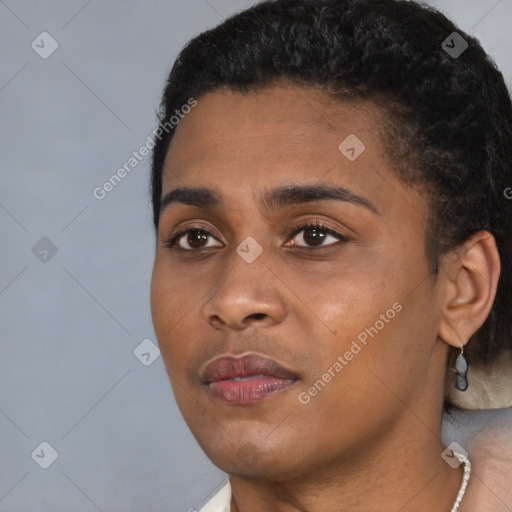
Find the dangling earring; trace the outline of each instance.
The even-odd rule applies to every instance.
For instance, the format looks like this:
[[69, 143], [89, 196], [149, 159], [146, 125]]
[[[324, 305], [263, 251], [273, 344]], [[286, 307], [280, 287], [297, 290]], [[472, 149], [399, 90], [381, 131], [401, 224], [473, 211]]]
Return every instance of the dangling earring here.
[[461, 345], [461, 353], [457, 357], [455, 361], [456, 377], [456, 388], [461, 391], [465, 391], [468, 387], [468, 381], [467, 377], [468, 367], [468, 363], [463, 353], [463, 347], [465, 346]]

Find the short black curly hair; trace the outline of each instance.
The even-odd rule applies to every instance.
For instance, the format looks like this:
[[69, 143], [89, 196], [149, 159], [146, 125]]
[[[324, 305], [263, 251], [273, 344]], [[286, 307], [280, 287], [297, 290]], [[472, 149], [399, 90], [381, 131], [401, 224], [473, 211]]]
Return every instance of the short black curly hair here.
[[[439, 258], [481, 230], [489, 231], [496, 239], [502, 268], [495, 301], [486, 322], [475, 334], [467, 347], [469, 362], [487, 364], [512, 347], [512, 257], [511, 206], [503, 192], [512, 184], [512, 105], [503, 77], [476, 39], [463, 32], [438, 11], [428, 6], [405, 0], [266, 0], [232, 16], [216, 27], [200, 34], [189, 42], [178, 56], [167, 81], [159, 114], [160, 128], [189, 100], [220, 88], [246, 93], [279, 83], [313, 87], [338, 100], [368, 98], [385, 107], [388, 123], [384, 137], [394, 152], [388, 156], [403, 183], [421, 187], [429, 200], [429, 226], [426, 235], [426, 251], [432, 272], [437, 274]], [[154, 225], [158, 230], [164, 161], [174, 132], [167, 129], [156, 142], [153, 153], [151, 182]], [[449, 55], [442, 43], [454, 35], [456, 31], [469, 45], [460, 56]]]

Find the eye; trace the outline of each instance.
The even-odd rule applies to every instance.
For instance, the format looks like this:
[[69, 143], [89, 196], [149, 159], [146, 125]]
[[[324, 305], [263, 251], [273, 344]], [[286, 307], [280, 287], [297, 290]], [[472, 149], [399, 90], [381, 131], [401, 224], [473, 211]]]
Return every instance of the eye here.
[[[349, 238], [325, 225], [318, 221], [306, 223], [291, 229], [288, 238], [292, 238], [293, 246], [309, 248], [330, 246], [340, 242], [348, 242]], [[216, 239], [211, 232], [201, 227], [189, 226], [171, 237], [169, 240], [162, 242], [165, 247], [178, 250], [191, 251], [223, 246], [221, 244], [215, 244]]]
[[192, 226], [182, 230], [163, 243], [165, 247], [187, 251], [202, 249], [213, 247], [219, 247], [220, 245], [212, 244], [213, 240], [216, 240], [210, 232], [204, 228]]
[[[301, 247], [311, 248], [316, 247], [321, 247], [333, 245], [338, 242], [348, 242], [349, 238], [338, 232], [319, 222], [315, 221], [316, 222], [310, 222], [294, 228], [293, 227], [289, 236], [296, 240], [292, 244]], [[299, 244], [301, 240], [305, 245]]]

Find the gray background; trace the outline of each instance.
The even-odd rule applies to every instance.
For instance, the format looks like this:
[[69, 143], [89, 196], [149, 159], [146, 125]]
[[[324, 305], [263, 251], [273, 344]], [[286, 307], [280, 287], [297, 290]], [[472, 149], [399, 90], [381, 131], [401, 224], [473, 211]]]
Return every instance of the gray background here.
[[[175, 404], [161, 358], [153, 351], [142, 357], [146, 367], [133, 353], [144, 339], [155, 341], [149, 310], [149, 288], [154, 244], [149, 199], [149, 155], [100, 201], [92, 194], [143, 145], [155, 126], [155, 113], [164, 81], [179, 50], [193, 36], [231, 14], [252, 4], [252, 0], [76, 1], [0, 0], [0, 174], [0, 227], [1, 231], [0, 318], [2, 332], [0, 371], [0, 511], [187, 511], [201, 506], [223, 483], [224, 475], [207, 460], [188, 431]], [[430, 2], [455, 19], [461, 28], [479, 37], [511, 85], [512, 0], [453, 0]], [[51, 56], [43, 60], [30, 45], [45, 30], [60, 46]], [[47, 470], [37, 464], [50, 461], [51, 452], [39, 443], [48, 442], [59, 454]], [[41, 238], [47, 237], [58, 250], [53, 256], [49, 243]]]

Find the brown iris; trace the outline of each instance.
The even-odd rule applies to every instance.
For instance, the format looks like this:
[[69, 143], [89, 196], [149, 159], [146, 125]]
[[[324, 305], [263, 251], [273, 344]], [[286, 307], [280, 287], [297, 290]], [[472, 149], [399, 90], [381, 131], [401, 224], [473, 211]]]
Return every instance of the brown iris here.
[[[204, 232], [200, 230], [196, 230], [188, 233], [187, 238], [187, 242], [190, 246], [191, 247], [195, 248], [199, 248], [203, 247], [200, 244], [204, 242], [205, 244], [207, 241], [208, 235]], [[198, 244], [199, 245], [194, 245], [194, 244]]]
[[[303, 238], [305, 242], [309, 245], [321, 245], [321, 244], [325, 238], [326, 234], [324, 231], [315, 227], [313, 227], [304, 230]], [[306, 234], [310, 234], [309, 236]]]

